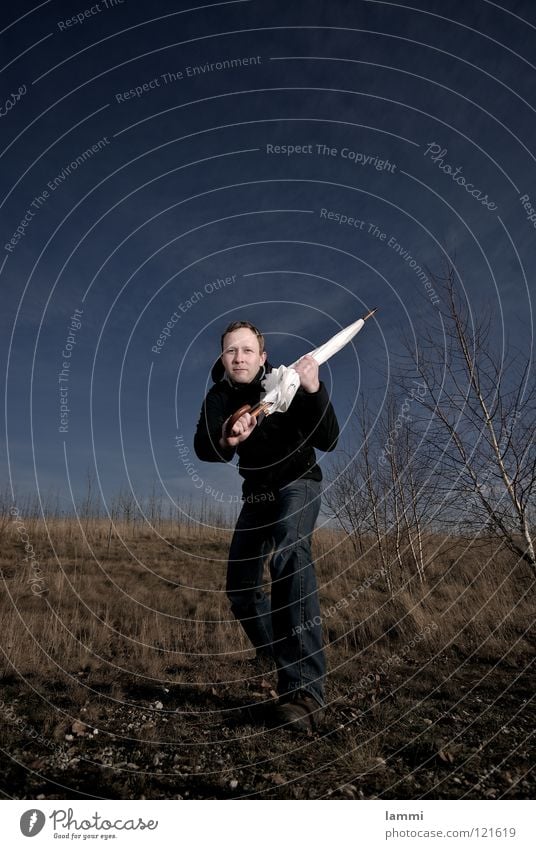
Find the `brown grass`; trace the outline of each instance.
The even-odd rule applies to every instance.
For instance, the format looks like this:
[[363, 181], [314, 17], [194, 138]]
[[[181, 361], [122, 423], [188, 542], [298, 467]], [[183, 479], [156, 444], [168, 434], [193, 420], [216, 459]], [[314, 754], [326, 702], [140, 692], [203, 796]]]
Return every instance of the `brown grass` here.
[[[230, 613], [224, 591], [226, 554], [231, 531], [160, 524], [157, 532], [126, 522], [110, 530], [109, 522], [92, 520], [81, 526], [71, 520], [25, 521], [38, 563], [46, 592], [33, 595], [23, 547], [11, 525], [4, 529], [2, 563], [4, 590], [1, 602], [4, 702], [15, 715], [4, 727], [2, 743], [16, 755], [5, 777], [15, 797], [66, 796], [57, 787], [60, 772], [74, 796], [219, 797], [256, 794], [263, 798], [355, 797], [480, 796], [490, 789], [497, 796], [528, 796], [526, 722], [531, 704], [519, 694], [531, 691], [528, 682], [533, 610], [530, 576], [505, 553], [480, 540], [478, 547], [429, 537], [426, 543], [430, 561], [424, 584], [410, 574], [397, 576], [391, 593], [382, 578], [372, 578], [379, 567], [373, 548], [357, 559], [352, 546], [336, 530], [317, 531], [314, 542], [329, 670], [327, 696], [331, 706], [320, 733], [304, 745], [290, 735], [239, 722], [241, 705], [263, 702], [274, 684], [249, 670], [250, 647]], [[76, 718], [101, 732], [65, 740]], [[497, 748], [495, 731], [509, 721], [516, 727], [505, 747]], [[502, 764], [480, 784], [480, 773], [486, 774], [502, 752]], [[46, 758], [41, 769], [28, 769], [29, 759]], [[53, 740], [53, 754], [41, 753], [46, 740]], [[71, 771], [62, 764], [68, 754], [76, 763]], [[231, 792], [229, 779], [238, 775], [239, 787]], [[498, 694], [499, 704], [484, 711]]]

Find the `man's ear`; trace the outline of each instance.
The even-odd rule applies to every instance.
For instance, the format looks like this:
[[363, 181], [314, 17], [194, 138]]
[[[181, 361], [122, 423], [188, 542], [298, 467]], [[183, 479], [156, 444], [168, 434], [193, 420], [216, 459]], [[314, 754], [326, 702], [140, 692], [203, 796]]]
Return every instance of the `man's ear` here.
[[265, 351], [264, 350], [261, 356], [262, 358], [262, 364], [264, 365], [265, 361], [266, 363], [267, 356], [267, 352]]

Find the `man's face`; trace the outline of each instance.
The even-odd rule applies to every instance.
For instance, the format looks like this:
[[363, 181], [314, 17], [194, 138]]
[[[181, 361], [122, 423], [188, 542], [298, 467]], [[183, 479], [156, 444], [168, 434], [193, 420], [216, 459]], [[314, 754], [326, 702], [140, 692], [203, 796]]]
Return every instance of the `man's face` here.
[[255, 377], [259, 369], [264, 363], [266, 359], [266, 352], [260, 353], [259, 341], [255, 333], [248, 328], [240, 328], [227, 334], [224, 339], [224, 347], [221, 357], [225, 370], [232, 380], [238, 383], [250, 383]]

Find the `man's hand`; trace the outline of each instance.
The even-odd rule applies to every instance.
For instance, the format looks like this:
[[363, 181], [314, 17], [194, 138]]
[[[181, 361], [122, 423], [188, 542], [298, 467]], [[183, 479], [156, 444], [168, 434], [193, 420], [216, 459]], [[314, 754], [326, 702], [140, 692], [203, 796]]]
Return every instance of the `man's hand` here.
[[318, 375], [319, 366], [316, 360], [310, 355], [304, 355], [294, 367], [294, 370], [300, 375], [300, 384], [307, 393], [316, 393], [320, 387], [320, 383]]
[[236, 421], [232, 428], [230, 436], [226, 434], [227, 425], [231, 416], [223, 423], [222, 430], [222, 434], [220, 440], [220, 447], [225, 448], [234, 447], [248, 438], [251, 434], [257, 423], [256, 417], [246, 412]]

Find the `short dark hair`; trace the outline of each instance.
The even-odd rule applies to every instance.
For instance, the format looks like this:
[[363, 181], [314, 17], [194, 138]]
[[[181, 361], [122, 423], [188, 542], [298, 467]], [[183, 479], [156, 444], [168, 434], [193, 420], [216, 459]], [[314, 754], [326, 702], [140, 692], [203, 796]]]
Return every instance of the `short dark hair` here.
[[260, 351], [261, 355], [264, 351], [264, 337], [257, 327], [248, 321], [235, 321], [230, 323], [224, 331], [221, 337], [221, 350], [224, 351], [224, 339], [227, 334], [242, 328], [246, 328], [252, 331], [258, 339]]

